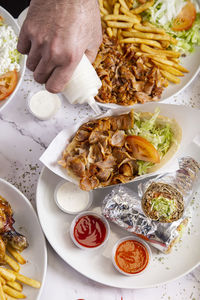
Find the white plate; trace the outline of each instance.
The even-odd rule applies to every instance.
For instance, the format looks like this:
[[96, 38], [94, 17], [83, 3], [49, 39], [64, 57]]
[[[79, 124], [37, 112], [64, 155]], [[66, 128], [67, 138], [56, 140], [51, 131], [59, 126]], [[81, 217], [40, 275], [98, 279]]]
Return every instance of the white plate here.
[[28, 300], [39, 300], [40, 295], [42, 290], [46, 273], [47, 263], [47, 254], [46, 245], [43, 233], [40, 226], [37, 216], [32, 206], [27, 198], [17, 189], [12, 185], [6, 181], [0, 178], [0, 195], [4, 197], [10, 204], [13, 210], [15, 223], [14, 226], [15, 229], [26, 236], [29, 244], [29, 247], [23, 251], [22, 255], [27, 259], [27, 263], [21, 266], [20, 273], [29, 277], [39, 280], [41, 283], [41, 288], [37, 289], [24, 285], [23, 293], [26, 295]]
[[[192, 218], [192, 225], [190, 224], [190, 234], [186, 231], [180, 243], [173, 249], [172, 253], [165, 255], [152, 248], [153, 256], [152, 262], [149, 268], [143, 274], [133, 277], [124, 276], [116, 271], [112, 264], [112, 249], [117, 240], [130, 234], [116, 225], [110, 223], [111, 227], [110, 237], [108, 242], [105, 247], [92, 253], [78, 249], [73, 243], [70, 238], [69, 230], [71, 221], [74, 217], [64, 213], [56, 206], [54, 199], [54, 190], [61, 178], [46, 168], [44, 168], [39, 179], [37, 189], [36, 199], [38, 214], [42, 228], [50, 244], [62, 259], [79, 272], [89, 278], [106, 285], [121, 288], [140, 288], [153, 287], [170, 281], [178, 278], [189, 272], [200, 263], [200, 220], [199, 216], [200, 212], [200, 207], [197, 200], [196, 200]], [[94, 199], [93, 204], [90, 210], [101, 213], [101, 204], [104, 197], [112, 188], [94, 190]], [[185, 154], [190, 154], [200, 162], [200, 151], [197, 145], [193, 144], [183, 150]], [[128, 187], [137, 190], [137, 183], [130, 183]]]
[[[183, 58], [181, 58], [181, 64], [190, 71], [188, 72], [190, 73], [184, 73], [184, 77], [180, 77], [181, 81], [180, 84], [176, 84], [170, 83], [168, 87], [166, 88], [165, 89], [163, 93], [160, 101], [165, 101], [172, 97], [177, 95], [181, 92], [187, 87], [188, 87], [198, 74], [200, 70], [200, 47], [196, 47], [195, 51], [192, 53]], [[120, 105], [109, 103], [105, 103], [105, 104], [98, 102], [97, 102], [100, 106], [108, 108], [118, 108], [122, 106]]]
[[[18, 76], [19, 76], [17, 85], [15, 89], [11, 95], [9, 97], [2, 101], [0, 101], [0, 111], [7, 106], [8, 103], [10, 103], [17, 91], [18, 90], [23, 78], [26, 66], [26, 60], [25, 56], [21, 56], [20, 62], [20, 66], [21, 66], [19, 74], [18, 72]], [[19, 34], [20, 30], [16, 20], [2, 7], [0, 5], [0, 16], [2, 16], [4, 18], [5, 24], [10, 25], [13, 29], [16, 35], [19, 36]]]

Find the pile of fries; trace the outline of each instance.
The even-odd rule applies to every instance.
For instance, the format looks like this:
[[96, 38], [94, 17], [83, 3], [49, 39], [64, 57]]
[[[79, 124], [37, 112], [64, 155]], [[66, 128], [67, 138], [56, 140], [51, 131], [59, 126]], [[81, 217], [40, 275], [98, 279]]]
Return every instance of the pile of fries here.
[[179, 58], [181, 53], [167, 49], [171, 46], [170, 45], [177, 43], [176, 39], [166, 33], [164, 29], [156, 27], [148, 22], [142, 22], [142, 18], [140, 14], [150, 7], [154, 4], [154, 0], [146, 1], [139, 1], [143, 4], [138, 5], [137, 7], [133, 8], [134, 0], [99, 0], [100, 11], [102, 20], [102, 25], [110, 38], [116, 38], [120, 45], [131, 44], [137, 56], [146, 56], [150, 59], [149, 66], [153, 65], [159, 68], [161, 73], [167, 80], [176, 84], [180, 83], [180, 76], [185, 76], [183, 75], [189, 71], [180, 64]]
[[26, 261], [22, 255], [17, 251], [13, 248], [11, 246], [7, 245], [6, 247], [7, 251], [10, 255], [5, 254], [5, 260], [8, 266], [9, 267], [0, 267], [0, 300], [7, 300], [22, 299], [27, 297], [23, 293], [23, 285], [21, 284], [25, 284], [30, 286], [34, 288], [40, 288], [41, 284], [39, 281], [29, 278], [19, 273], [20, 269], [20, 264], [23, 265], [27, 262]]

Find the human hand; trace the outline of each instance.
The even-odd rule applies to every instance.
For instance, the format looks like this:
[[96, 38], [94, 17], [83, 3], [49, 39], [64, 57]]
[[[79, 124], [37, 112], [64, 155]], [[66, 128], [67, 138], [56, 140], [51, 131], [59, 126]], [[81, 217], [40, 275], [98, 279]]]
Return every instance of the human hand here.
[[73, 72], [84, 54], [85, 53], [92, 63], [95, 59], [101, 40], [101, 25], [99, 9], [97, 0], [32, 0], [27, 15], [20, 32], [18, 43], [18, 51], [23, 54], [28, 54], [27, 67], [34, 72], [34, 79], [41, 84], [46, 84], [46, 89], [50, 92], [57, 93], [63, 90], [66, 84], [72, 76]]

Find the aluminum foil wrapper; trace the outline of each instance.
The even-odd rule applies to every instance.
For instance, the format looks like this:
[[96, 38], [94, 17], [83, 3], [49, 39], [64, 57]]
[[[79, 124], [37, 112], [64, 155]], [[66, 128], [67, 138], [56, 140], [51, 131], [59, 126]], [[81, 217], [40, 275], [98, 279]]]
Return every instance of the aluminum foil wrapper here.
[[[181, 227], [186, 225], [188, 219], [187, 214], [187, 210], [185, 211], [183, 216], [178, 220], [171, 223], [162, 223], [151, 219], [144, 214], [141, 205], [141, 197], [143, 193], [152, 181], [151, 180], [140, 186], [140, 193], [138, 194], [132, 190], [122, 185], [115, 187], [105, 198], [103, 202], [102, 211], [103, 215], [109, 220], [113, 222], [128, 231], [139, 236], [149, 242], [151, 245], [164, 253], [168, 253], [178, 238], [180, 233]], [[170, 173], [154, 178], [154, 182], [161, 179], [165, 179], [165, 183], [172, 184], [183, 194], [185, 201], [188, 205], [198, 181], [200, 173], [199, 164], [193, 159], [189, 157], [179, 159], [179, 168], [176, 172]]]

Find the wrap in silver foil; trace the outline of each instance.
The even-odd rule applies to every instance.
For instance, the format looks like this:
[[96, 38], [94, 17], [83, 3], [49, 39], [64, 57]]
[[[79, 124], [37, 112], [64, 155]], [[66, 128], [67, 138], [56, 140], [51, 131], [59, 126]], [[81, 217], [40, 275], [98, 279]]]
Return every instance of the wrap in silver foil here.
[[196, 190], [200, 183], [200, 164], [195, 160], [191, 157], [184, 157], [179, 159], [178, 164], [179, 162], [179, 169], [173, 172], [168, 173], [160, 175], [153, 179], [151, 179], [144, 183], [139, 184], [138, 191], [139, 196], [142, 198], [144, 193], [151, 184], [155, 182], [156, 183], [162, 183], [167, 184], [173, 187], [179, 192], [182, 194], [184, 202], [185, 210], [187, 207], [192, 197], [192, 195]]
[[[186, 226], [188, 221], [187, 213], [186, 209], [199, 180], [200, 174], [200, 168], [198, 163], [193, 159], [189, 157], [184, 157], [179, 160], [179, 168], [177, 171], [159, 176], [145, 183], [140, 185], [140, 189], [139, 195], [131, 189], [121, 185], [113, 189], [105, 198], [103, 202], [102, 211], [103, 215], [109, 220], [130, 232], [139, 236], [149, 242], [151, 245], [164, 253], [169, 253], [172, 247], [179, 237], [181, 229]], [[141, 204], [141, 197], [152, 181], [157, 182], [157, 180], [166, 180], [163, 182], [173, 185], [183, 196], [185, 204], [185, 210], [183, 216], [178, 220], [171, 223], [162, 223], [151, 219], [144, 214]]]

